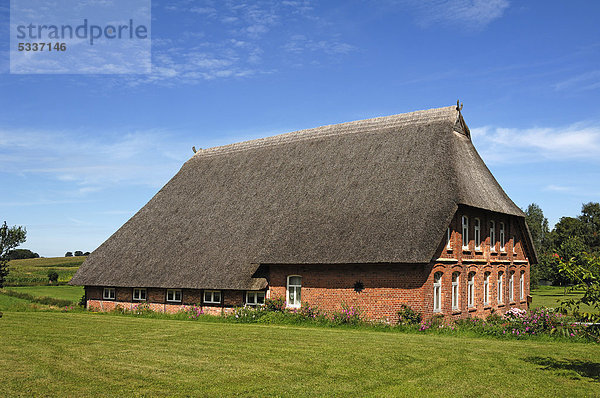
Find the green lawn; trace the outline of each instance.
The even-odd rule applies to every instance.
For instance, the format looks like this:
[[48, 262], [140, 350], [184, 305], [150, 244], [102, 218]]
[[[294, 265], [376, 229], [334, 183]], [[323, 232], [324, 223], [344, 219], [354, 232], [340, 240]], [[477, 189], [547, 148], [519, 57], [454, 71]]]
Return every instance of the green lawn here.
[[142, 395], [163, 396], [257, 396], [261, 395], [302, 396], [413, 396], [418, 395], [459, 396], [600, 396], [600, 345], [562, 342], [488, 339], [344, 329], [179, 321], [76, 313], [40, 312], [8, 312], [0, 320], [0, 334], [2, 341], [0, 396], [31, 395], [72, 396]]
[[15, 287], [7, 287], [6, 290], [13, 290], [39, 297], [49, 297], [77, 302], [79, 301], [84, 293], [83, 287], [79, 286], [66, 286], [37, 286]]
[[36, 285], [48, 283], [48, 270], [55, 270], [59, 275], [59, 282], [68, 282], [83, 262], [86, 257], [80, 256], [78, 257], [66, 257], [44, 258], [13, 260], [9, 262], [9, 274], [6, 279], [7, 285], [17, 286]]
[[[562, 299], [580, 297], [583, 293], [573, 292], [569, 292], [564, 296], [565, 289], [563, 287], [551, 286], [541, 286], [531, 292], [532, 300], [531, 308], [543, 307], [556, 308]], [[590, 307], [583, 304], [580, 308], [581, 311], [588, 312], [594, 310]]]

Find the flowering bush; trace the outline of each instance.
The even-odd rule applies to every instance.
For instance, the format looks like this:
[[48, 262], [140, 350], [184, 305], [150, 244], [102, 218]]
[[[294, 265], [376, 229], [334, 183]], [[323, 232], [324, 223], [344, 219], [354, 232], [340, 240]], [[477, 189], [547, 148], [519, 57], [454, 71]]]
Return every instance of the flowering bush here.
[[527, 311], [523, 309], [521, 309], [514, 307], [509, 310], [504, 314], [504, 318], [507, 319], [513, 320], [517, 319], [521, 319], [527, 316]]
[[284, 298], [280, 296], [277, 296], [273, 298], [269, 298], [265, 299], [264, 307], [265, 307], [267, 311], [270, 311], [285, 312], [286, 308], [286, 302]]
[[331, 322], [336, 325], [343, 324], [348, 324], [357, 325], [362, 322], [359, 308], [356, 308], [352, 306], [348, 307], [345, 303], [342, 303], [342, 312], [334, 312], [331, 316]]
[[405, 304], [401, 304], [401, 309], [398, 313], [398, 324], [405, 325], [413, 325], [420, 324], [422, 320], [422, 314], [413, 310], [411, 307]]
[[201, 315], [205, 314], [204, 313], [201, 307], [197, 305], [193, 305], [193, 306], [188, 307], [181, 310], [180, 313], [187, 315], [188, 319], [197, 320]]

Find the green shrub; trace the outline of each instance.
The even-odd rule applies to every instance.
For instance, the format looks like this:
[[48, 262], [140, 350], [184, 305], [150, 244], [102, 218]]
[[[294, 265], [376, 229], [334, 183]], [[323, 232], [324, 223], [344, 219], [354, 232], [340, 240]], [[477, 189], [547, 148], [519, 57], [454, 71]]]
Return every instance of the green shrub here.
[[284, 312], [286, 311], [286, 302], [284, 298], [280, 296], [276, 296], [278, 297], [264, 299], [266, 300], [265, 301], [264, 307], [265, 307], [267, 311], [271, 311]]
[[56, 271], [52, 270], [49, 270], [47, 274], [49, 282], [51, 283], [55, 283], [58, 281], [59, 275]]
[[342, 303], [342, 311], [332, 313], [331, 320], [332, 324], [336, 325], [347, 324], [353, 325], [357, 325], [362, 323], [362, 319], [359, 307], [348, 306], [344, 303]]
[[398, 324], [403, 325], [416, 325], [421, 323], [422, 319], [422, 314], [414, 310], [409, 306], [405, 304], [401, 304], [401, 309], [398, 313]]

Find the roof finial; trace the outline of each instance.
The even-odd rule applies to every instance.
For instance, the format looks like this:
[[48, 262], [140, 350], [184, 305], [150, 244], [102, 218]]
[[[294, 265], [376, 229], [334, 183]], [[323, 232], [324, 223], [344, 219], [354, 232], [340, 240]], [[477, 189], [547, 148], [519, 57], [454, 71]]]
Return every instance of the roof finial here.
[[462, 110], [463, 106], [464, 105], [459, 102], [461, 101], [457, 99], [457, 104], [456, 109], [459, 113]]
[[194, 147], [196, 146], [192, 146], [192, 150], [195, 154], [197, 152], [196, 148]]

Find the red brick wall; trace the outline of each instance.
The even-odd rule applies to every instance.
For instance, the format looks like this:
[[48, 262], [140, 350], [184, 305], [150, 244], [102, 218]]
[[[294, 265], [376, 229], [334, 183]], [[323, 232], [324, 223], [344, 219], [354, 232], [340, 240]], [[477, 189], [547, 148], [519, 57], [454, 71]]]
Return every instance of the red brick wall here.
[[[423, 286], [427, 278], [423, 265], [393, 264], [365, 264], [363, 265], [327, 265], [283, 266], [275, 265], [270, 267], [269, 275], [270, 293], [271, 298], [278, 296], [286, 297], [287, 281], [287, 275], [302, 275], [301, 301], [317, 307], [324, 311], [329, 312], [341, 310], [342, 303], [359, 308], [367, 318], [397, 321], [397, 312], [403, 303], [407, 304], [417, 311], [423, 311]], [[354, 285], [358, 280], [364, 284], [364, 289], [361, 293], [354, 290]]]

